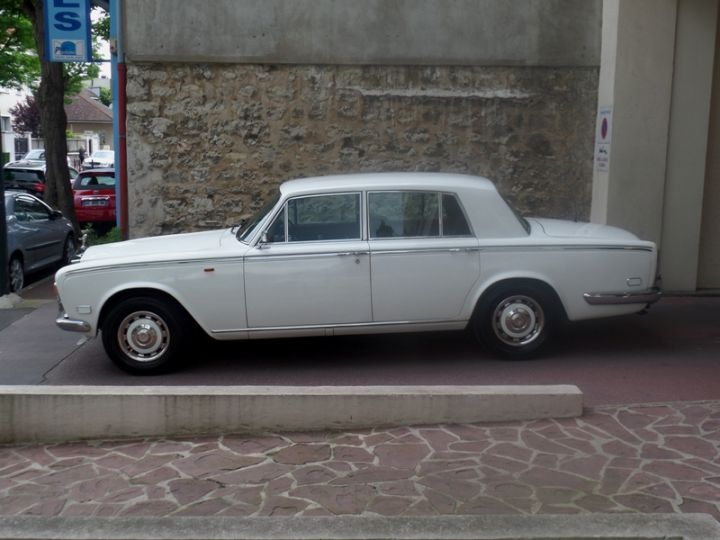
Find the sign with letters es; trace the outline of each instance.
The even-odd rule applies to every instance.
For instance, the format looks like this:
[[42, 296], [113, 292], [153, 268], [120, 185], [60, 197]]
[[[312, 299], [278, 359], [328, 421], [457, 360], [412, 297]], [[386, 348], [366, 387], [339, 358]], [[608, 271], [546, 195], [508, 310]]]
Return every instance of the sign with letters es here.
[[83, 62], [92, 60], [90, 9], [89, 0], [44, 0], [45, 8], [45, 32], [46, 56], [50, 62]]

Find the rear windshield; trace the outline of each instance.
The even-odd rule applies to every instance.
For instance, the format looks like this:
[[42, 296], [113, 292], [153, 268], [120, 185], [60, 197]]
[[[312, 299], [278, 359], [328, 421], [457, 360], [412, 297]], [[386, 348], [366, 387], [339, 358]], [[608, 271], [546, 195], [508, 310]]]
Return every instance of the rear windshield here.
[[77, 179], [75, 187], [80, 188], [98, 189], [103, 188], [115, 188], [115, 178], [111, 175], [99, 175], [82, 176]]
[[7, 167], [4, 171], [4, 175], [6, 180], [26, 181], [35, 182], [39, 181], [42, 182], [44, 181], [44, 175], [43, 171], [37, 170], [21, 170], [7, 169]]

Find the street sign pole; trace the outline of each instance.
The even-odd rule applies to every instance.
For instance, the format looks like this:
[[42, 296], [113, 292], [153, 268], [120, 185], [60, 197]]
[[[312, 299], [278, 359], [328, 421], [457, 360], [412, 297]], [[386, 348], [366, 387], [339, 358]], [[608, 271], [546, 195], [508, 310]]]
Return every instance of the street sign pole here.
[[7, 228], [5, 207], [4, 172], [3, 141], [2, 133], [0, 130], [0, 296], [8, 294], [9, 290], [8, 268], [7, 259]]

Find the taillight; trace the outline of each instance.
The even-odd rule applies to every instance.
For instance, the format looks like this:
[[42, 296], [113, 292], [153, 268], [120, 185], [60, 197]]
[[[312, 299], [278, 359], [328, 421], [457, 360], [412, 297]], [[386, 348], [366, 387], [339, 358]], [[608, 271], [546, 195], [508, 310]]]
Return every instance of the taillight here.
[[33, 185], [33, 190], [39, 193], [43, 193], [45, 190], [45, 184], [41, 182], [35, 182]]

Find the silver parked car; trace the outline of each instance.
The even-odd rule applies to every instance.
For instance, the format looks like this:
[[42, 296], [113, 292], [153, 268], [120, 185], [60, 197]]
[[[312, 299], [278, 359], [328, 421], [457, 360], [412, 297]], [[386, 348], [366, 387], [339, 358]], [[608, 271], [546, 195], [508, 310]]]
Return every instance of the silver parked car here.
[[7, 260], [10, 292], [16, 292], [23, 288], [26, 274], [53, 265], [61, 265], [69, 263], [75, 255], [75, 243], [72, 224], [69, 220], [63, 217], [61, 212], [53, 209], [36, 197], [27, 193], [18, 191], [6, 191], [5, 196], [5, 204], [7, 228]]

